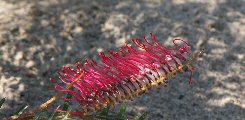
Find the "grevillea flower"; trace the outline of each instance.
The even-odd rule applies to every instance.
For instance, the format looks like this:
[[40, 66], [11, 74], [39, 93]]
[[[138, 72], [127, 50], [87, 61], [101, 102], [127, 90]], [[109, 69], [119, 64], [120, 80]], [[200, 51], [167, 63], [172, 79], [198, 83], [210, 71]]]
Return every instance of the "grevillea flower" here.
[[[69, 84], [75, 81], [81, 74], [85, 75], [73, 85], [74, 89], [70, 90], [63, 87], [56, 83], [56, 89], [63, 92], [67, 92], [73, 96], [73, 98], [64, 100], [75, 100], [82, 106], [81, 110], [74, 112], [71, 114], [82, 116], [90, 113], [94, 111], [98, 110], [125, 100], [130, 100], [139, 95], [146, 92], [150, 89], [160, 85], [167, 85], [169, 79], [175, 76], [179, 72], [183, 72], [185, 68], [189, 68], [189, 63], [194, 59], [190, 50], [191, 46], [184, 41], [180, 39], [174, 39], [173, 42], [176, 47], [168, 48], [163, 45], [157, 40], [156, 35], [151, 34], [151, 41], [144, 37], [143, 42], [139, 39], [132, 39], [133, 43], [142, 50], [139, 50], [133, 47], [126, 43], [125, 46], [120, 48], [120, 51], [109, 51], [109, 55], [102, 52], [99, 54], [102, 60], [102, 63], [98, 63], [94, 60], [86, 60], [85, 65], [79, 62], [76, 63], [76, 69], [69, 67], [63, 67], [63, 70], [58, 72], [61, 80], [64, 84]], [[177, 44], [177, 40], [178, 41], [183, 43], [181, 45]]]

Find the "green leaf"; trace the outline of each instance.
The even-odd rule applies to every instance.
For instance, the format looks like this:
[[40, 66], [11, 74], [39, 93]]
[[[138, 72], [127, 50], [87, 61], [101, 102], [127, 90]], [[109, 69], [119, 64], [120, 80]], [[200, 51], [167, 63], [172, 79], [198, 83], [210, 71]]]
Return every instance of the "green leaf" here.
[[29, 106], [23, 106], [14, 113], [17, 115], [19, 115], [23, 113], [28, 107]]
[[[64, 104], [63, 105], [62, 110], [68, 110], [69, 106], [70, 106], [70, 102], [66, 101], [62, 103]], [[67, 93], [66, 97], [67, 99], [71, 99], [72, 97], [72, 95], [68, 93]], [[73, 88], [72, 87], [72, 89], [73, 89]]]
[[124, 101], [121, 105], [120, 112], [122, 114], [124, 114], [126, 111], [126, 105]]
[[94, 117], [100, 120], [123, 120], [119, 118], [118, 118], [115, 116], [108, 116], [110, 115], [106, 116], [95, 115]]
[[70, 111], [69, 109], [66, 113], [66, 115], [61, 119], [64, 120], [68, 120], [70, 113], [69, 115]]
[[126, 108], [126, 104], [123, 102], [121, 105], [120, 111], [118, 115], [120, 118], [121, 119], [125, 119]]
[[110, 107], [106, 107], [108, 108], [103, 109], [101, 113], [99, 114], [102, 116], [107, 116], [109, 112]]
[[33, 120], [39, 120], [39, 118], [41, 114], [39, 114], [33, 118], [35, 119]]
[[0, 101], [0, 109], [1, 107], [5, 101], [6, 98], [2, 98]]
[[60, 104], [53, 113], [49, 119], [50, 120], [54, 120], [55, 114], [57, 113], [56, 110], [58, 110], [60, 108]]
[[69, 107], [70, 103], [66, 101], [62, 103], [64, 104], [63, 105], [62, 110], [67, 110]]
[[147, 116], [147, 112], [145, 112], [137, 119], [140, 120], [145, 120]]

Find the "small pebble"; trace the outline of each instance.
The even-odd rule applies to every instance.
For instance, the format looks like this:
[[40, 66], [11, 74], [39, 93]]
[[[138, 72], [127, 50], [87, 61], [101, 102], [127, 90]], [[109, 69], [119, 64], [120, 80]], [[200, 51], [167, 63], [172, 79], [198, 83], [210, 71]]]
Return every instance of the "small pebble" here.
[[75, 27], [73, 31], [75, 32], [73, 33], [81, 33], [83, 30], [83, 28], [79, 26], [78, 26], [76, 27]]
[[14, 60], [19, 60], [23, 58], [24, 54], [22, 51], [21, 51], [17, 52], [17, 53], [14, 58], [16, 59]]
[[32, 61], [28, 61], [26, 65], [27, 68], [30, 68], [34, 66], [35, 64], [35, 62], [31, 60]]
[[22, 83], [18, 85], [18, 91], [24, 91], [25, 89], [24, 83], [23, 85]]
[[239, 60], [242, 60], [244, 57], [244, 55], [242, 54], [238, 54], [237, 56]]
[[49, 25], [49, 21], [43, 19], [41, 20], [41, 24], [43, 27], [47, 27]]

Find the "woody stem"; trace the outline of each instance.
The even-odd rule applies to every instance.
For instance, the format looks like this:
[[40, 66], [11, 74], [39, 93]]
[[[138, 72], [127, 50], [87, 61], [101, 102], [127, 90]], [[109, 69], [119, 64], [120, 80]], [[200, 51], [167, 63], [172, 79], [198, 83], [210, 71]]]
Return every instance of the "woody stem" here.
[[[60, 92], [58, 93], [47, 101], [36, 108], [27, 112], [24, 113], [20, 115], [14, 115], [7, 118], [2, 119], [5, 120], [14, 120], [18, 119], [19, 120], [24, 119], [33, 118], [34, 114], [42, 111], [46, 109], [50, 106], [54, 104], [57, 100], [61, 98], [64, 94], [63, 92]], [[84, 76], [83, 72], [82, 74], [78, 76], [75, 80], [68, 85], [67, 85], [66, 89], [71, 89], [75, 83], [84, 77]]]

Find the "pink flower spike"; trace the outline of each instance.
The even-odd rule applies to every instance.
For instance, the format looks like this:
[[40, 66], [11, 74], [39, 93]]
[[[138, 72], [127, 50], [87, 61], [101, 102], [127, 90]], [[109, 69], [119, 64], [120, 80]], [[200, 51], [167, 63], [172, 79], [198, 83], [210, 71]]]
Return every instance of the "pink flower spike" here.
[[[184, 71], [185, 68], [190, 68], [192, 61], [196, 60], [195, 56], [190, 52], [191, 47], [188, 43], [181, 39], [173, 39], [174, 48], [168, 48], [159, 42], [155, 34], [150, 33], [150, 37], [148, 40], [145, 35], [143, 42], [139, 39], [131, 39], [134, 44], [133, 47], [126, 43], [125, 46], [120, 48], [120, 51], [109, 51], [109, 54], [99, 53], [102, 63], [98, 62], [94, 60], [89, 60], [85, 59], [85, 64], [78, 62], [76, 64], [76, 69], [71, 67], [63, 67], [61, 71], [57, 71], [60, 77], [61, 82], [65, 84], [69, 84], [77, 79], [76, 78], [82, 74], [84, 74], [84, 77], [73, 85], [74, 89], [70, 90], [63, 87], [57, 83], [52, 79], [51, 80], [55, 85], [56, 90], [69, 93], [74, 97], [71, 99], [63, 99], [68, 100], [74, 100], [78, 102], [82, 107], [81, 111], [71, 112], [77, 116], [82, 116], [104, 108], [111, 105], [121, 102], [125, 100], [130, 100], [137, 96], [142, 94], [146, 92], [152, 88], [162, 85], [166, 86], [169, 80], [179, 73]], [[192, 76], [194, 69], [189, 69], [191, 73], [189, 83], [192, 84]], [[178, 41], [182, 42], [184, 44], [177, 44]], [[140, 48], [141, 50], [136, 49]]]

